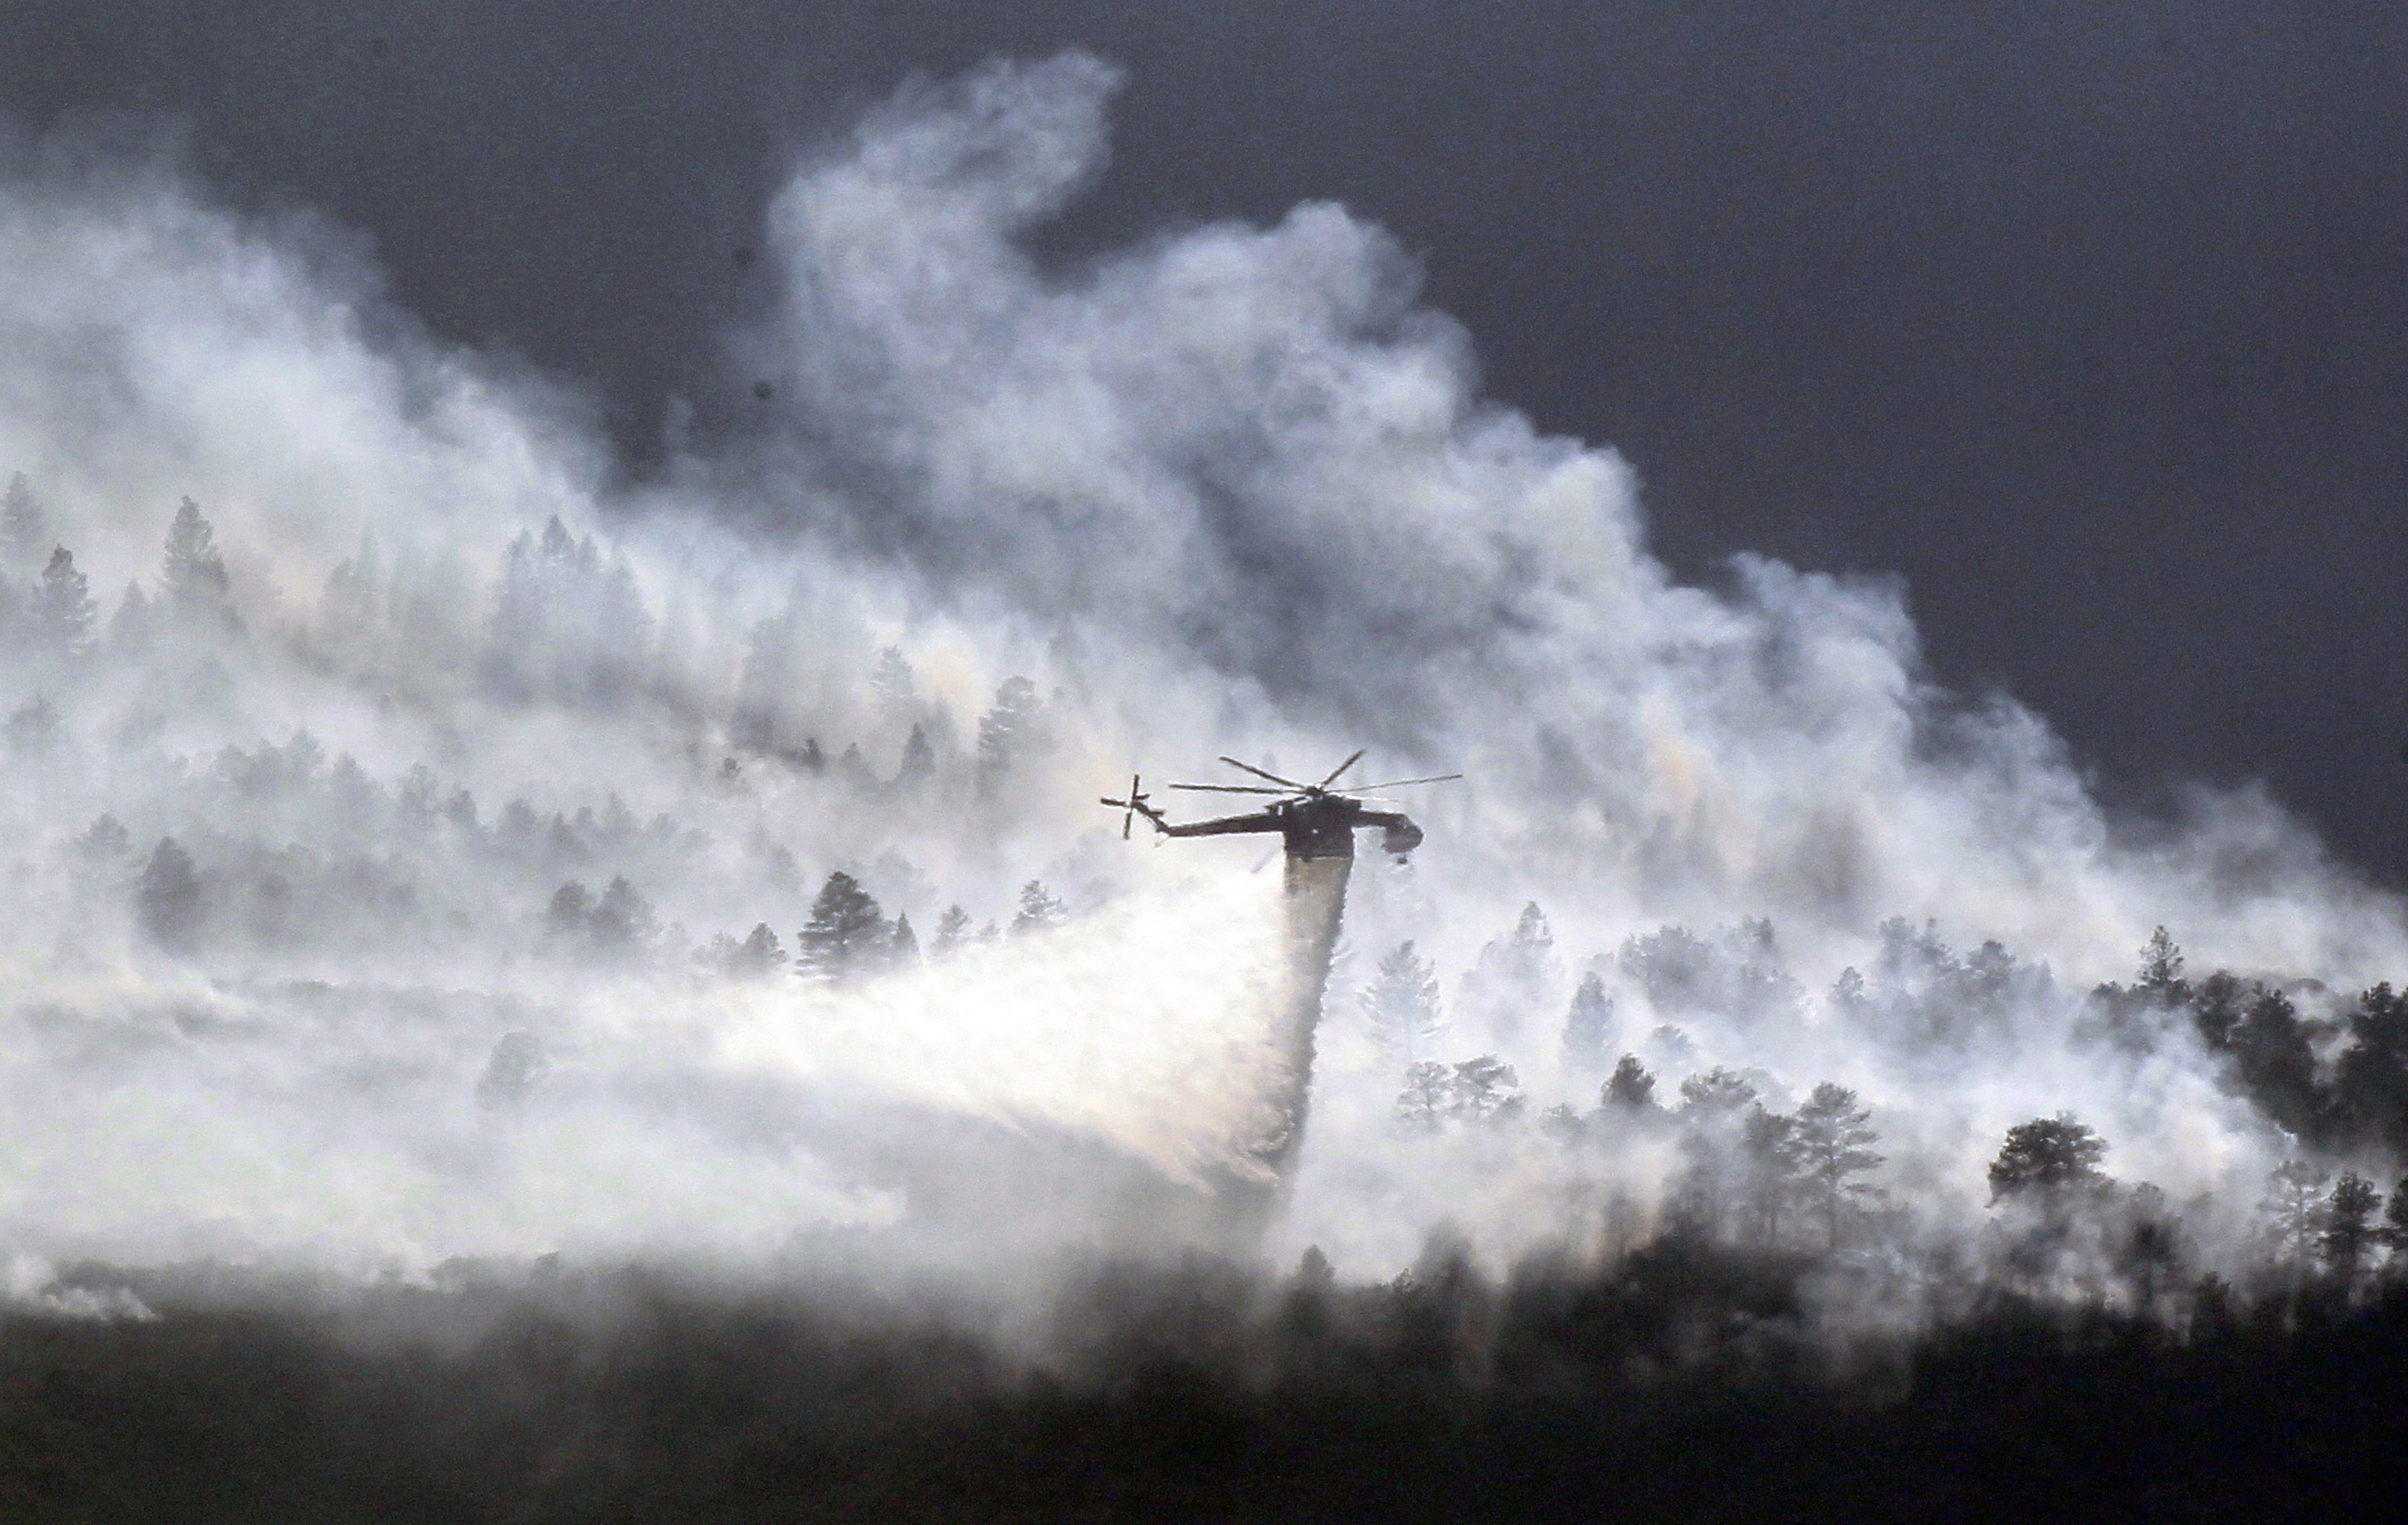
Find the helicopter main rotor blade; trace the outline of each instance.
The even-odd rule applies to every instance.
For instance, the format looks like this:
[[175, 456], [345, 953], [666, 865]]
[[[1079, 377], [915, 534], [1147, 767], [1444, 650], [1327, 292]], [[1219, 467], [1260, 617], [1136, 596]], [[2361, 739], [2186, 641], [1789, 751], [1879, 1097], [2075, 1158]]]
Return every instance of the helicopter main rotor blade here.
[[1317, 786], [1326, 789], [1336, 781], [1338, 777], [1356, 763], [1365, 754], [1365, 749], [1358, 749], [1329, 773]]
[[1287, 779], [1223, 755], [1218, 760], [1254, 775], [1283, 785], [1291, 790], [1301, 790], [1312, 787], [1293, 780]]
[[1195, 792], [1212, 792], [1265, 796], [1282, 796], [1291, 791], [1256, 786], [1184, 784], [1174, 783], [1167, 786], [1173, 789]]
[[1357, 792], [1369, 792], [1380, 789], [1397, 787], [1405, 785], [1458, 780], [1464, 777], [1460, 772], [1448, 774], [1407, 779], [1356, 786]]

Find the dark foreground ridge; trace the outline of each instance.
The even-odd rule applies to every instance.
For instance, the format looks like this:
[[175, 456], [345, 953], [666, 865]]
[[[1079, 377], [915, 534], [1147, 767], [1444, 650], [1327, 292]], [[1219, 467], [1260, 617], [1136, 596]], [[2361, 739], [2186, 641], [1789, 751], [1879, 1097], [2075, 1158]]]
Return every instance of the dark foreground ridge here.
[[2392, 1488], [2408, 1417], [2408, 1288], [2390, 1281], [2355, 1299], [2309, 1288], [2164, 1320], [1985, 1291], [1943, 1329], [1910, 1336], [1836, 1335], [1800, 1316], [1816, 1273], [1802, 1258], [1661, 1243], [1598, 1272], [1533, 1262], [1493, 1283], [1442, 1249], [1392, 1285], [1340, 1287], [1314, 1257], [1284, 1281], [1211, 1262], [1092, 1272], [1028, 1331], [1002, 1336], [992, 1318], [862, 1290], [717, 1291], [640, 1272], [301, 1299], [149, 1288], [158, 1317], [106, 1321], [12, 1316], [0, 1322], [0, 1517], [14, 1520], [815, 1520], [2295, 1519], [2363, 1518]]

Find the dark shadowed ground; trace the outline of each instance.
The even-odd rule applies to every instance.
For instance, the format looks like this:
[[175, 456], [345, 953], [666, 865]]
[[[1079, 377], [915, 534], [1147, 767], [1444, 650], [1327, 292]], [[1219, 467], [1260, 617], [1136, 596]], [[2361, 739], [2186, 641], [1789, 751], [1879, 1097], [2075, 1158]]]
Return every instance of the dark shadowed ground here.
[[2251, 1520], [2366, 1518], [2395, 1487], [2408, 1401], [2408, 1307], [2396, 1286], [2358, 1306], [2299, 1296], [2174, 1326], [1986, 1295], [1955, 1326], [1917, 1339], [1831, 1341], [1799, 1316], [1801, 1260], [1657, 1245], [1602, 1273], [1528, 1267], [1497, 1286], [1438, 1256], [1392, 1287], [1340, 1288], [1307, 1273], [1275, 1284], [1218, 1265], [1101, 1271], [1064, 1296], [1032, 1341], [993, 1342], [971, 1314], [921, 1312], [859, 1292], [718, 1294], [634, 1273], [536, 1286], [352, 1295], [300, 1309], [196, 1296], [150, 1323], [9, 1318], [0, 1331], [0, 1515], [26, 1520], [1327, 1520], [2165, 1518]]

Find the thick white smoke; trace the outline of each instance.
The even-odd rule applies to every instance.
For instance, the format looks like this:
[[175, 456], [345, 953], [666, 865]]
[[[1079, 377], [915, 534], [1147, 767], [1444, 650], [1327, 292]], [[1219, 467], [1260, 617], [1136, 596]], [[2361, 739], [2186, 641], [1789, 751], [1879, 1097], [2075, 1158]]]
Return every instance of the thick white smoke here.
[[[1748, 1067], [1765, 1086], [1857, 1086], [1887, 1132], [1893, 1190], [1954, 1221], [1980, 1201], [1980, 1164], [2007, 1123], [2072, 1106], [2110, 1135], [2118, 1172], [2196, 1191], [2259, 1172], [2276, 1141], [2186, 1040], [2119, 1065], [2078, 1045], [2079, 992], [2127, 971], [2154, 924], [2178, 928], [2194, 961], [2359, 985], [2408, 969], [2402, 916], [2261, 797], [2202, 798], [2181, 830], [2137, 837], [2106, 819], [2044, 724], [2006, 698], [1955, 698], [1922, 668], [1899, 587], [1743, 558], [1715, 590], [1680, 585], [1646, 552], [1639, 487], [1626, 464], [1482, 397], [1466, 336], [1417, 302], [1411, 257], [1339, 206], [1177, 232], [1066, 270], [1043, 267], [1025, 239], [1103, 169], [1111, 67], [1077, 55], [911, 87], [799, 168], [767, 214], [785, 299], [730, 346], [784, 411], [774, 439], [700, 448], [627, 486], [572, 395], [423, 335], [378, 292], [370, 252], [317, 222], [240, 219], [158, 164], [50, 146], [0, 186], [0, 473], [22, 469], [108, 616], [131, 579], [160, 603], [159, 544], [186, 494], [214, 524], [239, 626], [165, 606], [74, 653], [22, 645], [0, 695], [27, 722], [9, 746], [7, 1147], [0, 1158], [0, 1249], [45, 1257], [264, 1257], [417, 1271], [457, 1254], [779, 1255], [824, 1226], [907, 1224], [945, 1178], [1071, 1239], [1114, 1231], [1052, 1208], [1069, 1159], [1091, 1148], [1190, 1192], [1231, 1171], [1278, 1077], [1261, 1050], [1277, 984], [1276, 887], [1258, 842], [1122, 846], [1093, 798], [1228, 750], [1321, 770], [1368, 742], [1371, 778], [1461, 767], [1470, 781], [1412, 801], [1431, 837], [1411, 870], [1363, 864], [1290, 1237], [1377, 1271], [1450, 1217], [1505, 1248], [1565, 1230], [1599, 1179], [1653, 1201], [1663, 1148], [1582, 1162], [1531, 1129], [1402, 1140], [1389, 1124], [1398, 1074], [1358, 1030], [1353, 992], [1398, 940], [1417, 938], [1449, 987], [1528, 899], [1546, 906], [1560, 957], [1508, 1023], [1466, 995], [1438, 1057], [1501, 1051], [1539, 1104], [1597, 1095], [1556, 1041], [1574, 974], [1594, 963], [1613, 983], [1623, 1048], [1677, 1019], [1657, 1068]], [[824, 874], [842, 866], [929, 938], [948, 903], [1001, 922], [1032, 877], [1070, 900], [1073, 920], [836, 992], [696, 972], [710, 938], [766, 922], [790, 942]], [[1820, 996], [1895, 914], [2045, 967], [1996, 1033], [1947, 1062], [1866, 1036]], [[1668, 920], [1708, 930], [1766, 916], [1801, 992], [1783, 1019], [1752, 1027], [1652, 1007], [1613, 951]], [[169, 835], [197, 861], [207, 928], [180, 948], [144, 925], [136, 881]], [[613, 942], [553, 900], [624, 875], [660, 925]], [[1034, 678], [1042, 741], [980, 750], [979, 713], [1016, 674]]]

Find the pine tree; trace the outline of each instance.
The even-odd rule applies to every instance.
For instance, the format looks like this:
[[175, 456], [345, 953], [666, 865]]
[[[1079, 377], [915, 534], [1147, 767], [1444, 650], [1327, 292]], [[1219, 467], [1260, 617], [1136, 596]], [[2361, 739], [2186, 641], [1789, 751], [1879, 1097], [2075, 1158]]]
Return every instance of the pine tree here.
[[2141, 952], [2143, 962], [2134, 988], [2168, 1007], [2183, 1004], [2189, 997], [2189, 985], [2183, 976], [2185, 958], [2164, 926], [2157, 926]]
[[609, 884], [587, 920], [587, 933], [595, 950], [611, 957], [633, 957], [648, 949], [660, 934], [660, 926], [651, 902], [624, 876], [617, 876]]
[[933, 776], [936, 770], [935, 754], [922, 725], [914, 722], [904, 745], [896, 783], [907, 786], [918, 784]]
[[2232, 1037], [2232, 1053], [2246, 1091], [2274, 1123], [2294, 1135], [2313, 1139], [2322, 1137], [2329, 1124], [2329, 1099], [2319, 1080], [2315, 1047], [2292, 1000], [2277, 990], [2260, 989]]
[[724, 933], [717, 934], [697, 958], [706, 970], [725, 978], [742, 980], [762, 978], [783, 968], [787, 959], [775, 931], [766, 923], [760, 923], [741, 942]]
[[1778, 1244], [1787, 1207], [1801, 1194], [1803, 1158], [1796, 1117], [1769, 1112], [1759, 1104], [1751, 1109], [1742, 1125], [1739, 1153], [1740, 1198], [1748, 1237], [1761, 1244]]
[[2190, 1003], [2193, 1021], [2203, 1042], [2212, 1049], [2222, 1051], [2230, 1047], [2246, 1014], [2248, 993], [2241, 979], [2228, 971], [2217, 971], [2192, 990]]
[[230, 591], [230, 580], [223, 560], [214, 544], [213, 527], [192, 497], [182, 498], [166, 539], [161, 582], [164, 593], [179, 611], [211, 612], [221, 610]]
[[1709, 1239], [1719, 1238], [1746, 1181], [1744, 1125], [1749, 1116], [1761, 1111], [1756, 1087], [1737, 1072], [1719, 1067], [1684, 1081], [1681, 1087], [1683, 1103], [1677, 1115], [1681, 1129], [1679, 1146], [1684, 1163], [1670, 1184], [1670, 1195], [1672, 1217], [1684, 1230]]
[[108, 628], [108, 641], [113, 650], [129, 655], [139, 654], [148, 648], [151, 637], [152, 622], [150, 603], [136, 583], [129, 582], [116, 613], [112, 616]]
[[191, 856], [170, 838], [162, 838], [146, 866], [136, 887], [136, 915], [145, 932], [161, 946], [178, 952], [192, 952], [197, 942], [204, 910], [202, 882]]
[[[793, 621], [786, 615], [757, 621], [748, 632], [746, 652], [739, 676], [736, 708], [731, 723], [731, 737], [737, 745], [757, 752], [777, 752], [783, 739], [783, 725], [797, 669]], [[815, 741], [810, 750], [816, 755]]]
[[969, 939], [972, 919], [960, 904], [952, 904], [947, 907], [940, 915], [930, 949], [932, 956], [941, 959], [954, 953]]
[[2267, 1196], [2261, 1201], [2260, 1209], [2268, 1218], [2277, 1252], [2296, 1266], [2315, 1246], [2324, 1225], [2322, 1194], [2329, 1175], [2323, 1169], [2300, 1159], [2286, 1159], [2270, 1174]]
[[2339, 1057], [2336, 1079], [2339, 1099], [2360, 1134], [2378, 1139], [2397, 1156], [2408, 1156], [2408, 992], [2395, 991], [2387, 982], [2363, 992], [2349, 1022], [2352, 1043]]
[[1652, 934], [1627, 936], [1618, 950], [1618, 967], [1645, 992], [1649, 1004], [1661, 1015], [1712, 1009], [1727, 1005], [1727, 976], [1713, 946], [1681, 926], [1666, 925]]
[[1449, 1081], [1446, 1110], [1448, 1115], [1472, 1124], [1492, 1125], [1518, 1116], [1524, 1106], [1515, 1069], [1492, 1053], [1455, 1064]]
[[2401, 1257], [2408, 1257], [2408, 1175], [2396, 1184], [2386, 1210], [2383, 1227], [2376, 1231], [2377, 1238], [2391, 1253], [2394, 1266], [2400, 1265]]
[[1617, 1032], [1613, 1000], [1606, 993], [1600, 977], [1592, 971], [1584, 977], [1571, 1000], [1563, 1029], [1562, 1049], [1567, 1064], [1592, 1073], [1602, 1068]]
[[2328, 1263], [2345, 1283], [2354, 1280], [2366, 1250], [2375, 1242], [2377, 1232], [2372, 1219], [2384, 1200], [2370, 1182], [2354, 1172], [2344, 1172], [2322, 1206], [2320, 1247]]
[[1011, 931], [1015, 936], [1050, 930], [1067, 919], [1068, 911], [1065, 904], [1047, 891], [1040, 881], [1032, 879], [1022, 886], [1019, 896], [1019, 909], [1011, 924]]
[[832, 871], [813, 902], [810, 920], [797, 936], [797, 972], [805, 978], [840, 984], [876, 971], [884, 965], [892, 950], [892, 930], [876, 900], [849, 873]]
[[773, 972], [783, 968], [786, 962], [786, 956], [777, 935], [767, 923], [757, 923], [741, 945], [747, 969], [757, 973]]
[[2099, 1167], [2106, 1153], [2107, 1144], [2092, 1129], [2067, 1112], [2051, 1118], [2040, 1118], [2010, 1128], [2000, 1153], [1987, 1171], [1993, 1203], [2010, 1200], [2058, 1201], [2102, 1185], [2106, 1178]]
[[1036, 686], [1028, 678], [1014, 676], [999, 685], [993, 706], [979, 721], [978, 772], [981, 795], [991, 797], [1016, 767], [1051, 751], [1051, 740]]
[[1453, 1089], [1447, 1066], [1434, 1061], [1419, 1061], [1407, 1066], [1403, 1085], [1393, 1112], [1398, 1122], [1411, 1131], [1434, 1132], [1449, 1111]]
[[1526, 1012], [1550, 997], [1559, 976], [1552, 933], [1542, 910], [1534, 901], [1525, 905], [1512, 932], [1484, 945], [1474, 966], [1463, 978], [1456, 1006], [1458, 1019], [1477, 1020], [1500, 1040], [1510, 1043], [1518, 1035]]
[[2179, 1274], [2186, 1257], [2181, 1220], [2170, 1212], [2162, 1189], [2144, 1182], [2134, 1189], [2128, 1203], [2126, 1230], [2112, 1251], [2116, 1268], [2130, 1281], [2139, 1311], [2145, 1316], [2155, 1314], [2162, 1289]]
[[521, 1030], [503, 1034], [489, 1055], [489, 1061], [474, 1091], [480, 1104], [488, 1108], [509, 1107], [523, 1101], [549, 1067], [541, 1042], [532, 1033]]
[[36, 693], [9, 714], [0, 728], [0, 736], [12, 755], [34, 756], [46, 755], [55, 743], [61, 727], [60, 713], [44, 694]]
[[777, 935], [767, 922], [757, 924], [741, 945], [742, 968], [747, 973], [759, 975], [774, 972], [783, 968], [786, 962], [786, 957]]
[[546, 911], [546, 929], [554, 938], [579, 937], [586, 931], [593, 910], [591, 892], [580, 882], [571, 881], [562, 885], [551, 899]]
[[1620, 1058], [1611, 1075], [1600, 1089], [1600, 1104], [1609, 1111], [1629, 1114], [1643, 1114], [1654, 1110], [1656, 1103], [1654, 1095], [1656, 1081], [1636, 1055], [1625, 1053]]
[[858, 743], [849, 743], [844, 753], [839, 756], [837, 766], [838, 777], [860, 792], [868, 793], [876, 788], [877, 781], [862, 754]]
[[533, 537], [523, 531], [507, 547], [495, 587], [494, 610], [487, 626], [486, 648], [481, 664], [485, 683], [498, 698], [523, 702], [536, 697], [540, 659], [547, 641], [547, 606]]
[[1544, 1134], [1566, 1144], [1576, 1142], [1586, 1133], [1587, 1124], [1577, 1108], [1568, 1103], [1557, 1103], [1545, 1109], [1540, 1115], [1540, 1128]]
[[1818, 1084], [1797, 1114], [1797, 1144], [1800, 1172], [1809, 1201], [1823, 1221], [1827, 1251], [1839, 1249], [1844, 1215], [1853, 1199], [1869, 1194], [1873, 1188], [1852, 1178], [1883, 1165], [1885, 1157], [1870, 1150], [1881, 1135], [1869, 1126], [1870, 1111], [1859, 1105], [1856, 1092], [1829, 1082]]
[[915, 677], [912, 668], [898, 647], [891, 645], [881, 650], [870, 682], [875, 705], [881, 716], [887, 719], [897, 718], [909, 712], [917, 699]]
[[1443, 1028], [1434, 967], [1416, 954], [1414, 942], [1408, 939], [1380, 960], [1374, 980], [1359, 993], [1358, 1003], [1376, 1044], [1393, 1060], [1403, 1060], [1409, 1067], [1433, 1050]]
[[95, 611], [84, 575], [76, 568], [71, 552], [63, 547], [54, 548], [36, 588], [32, 612], [36, 642], [45, 650], [71, 655], [79, 654], [89, 646]]
[[337, 566], [329, 575], [321, 602], [320, 625], [329, 640], [345, 642], [377, 626], [385, 592], [381, 557], [372, 531], [366, 531], [356, 554]]
[[46, 516], [23, 472], [11, 474], [0, 509], [0, 572], [15, 573], [30, 570], [36, 565], [48, 538]]
[[908, 970], [918, 967], [921, 961], [920, 948], [907, 914], [898, 914], [894, 923], [889, 952], [889, 961], [894, 968]]
[[132, 847], [130, 833], [112, 814], [104, 813], [95, 819], [90, 827], [75, 840], [75, 850], [87, 862], [97, 864], [112, 862], [122, 857]]
[[1733, 1119], [1756, 1101], [1758, 1095], [1755, 1086], [1736, 1072], [1718, 1066], [1703, 1074], [1691, 1076], [1680, 1085], [1683, 1116], [1694, 1119]]

